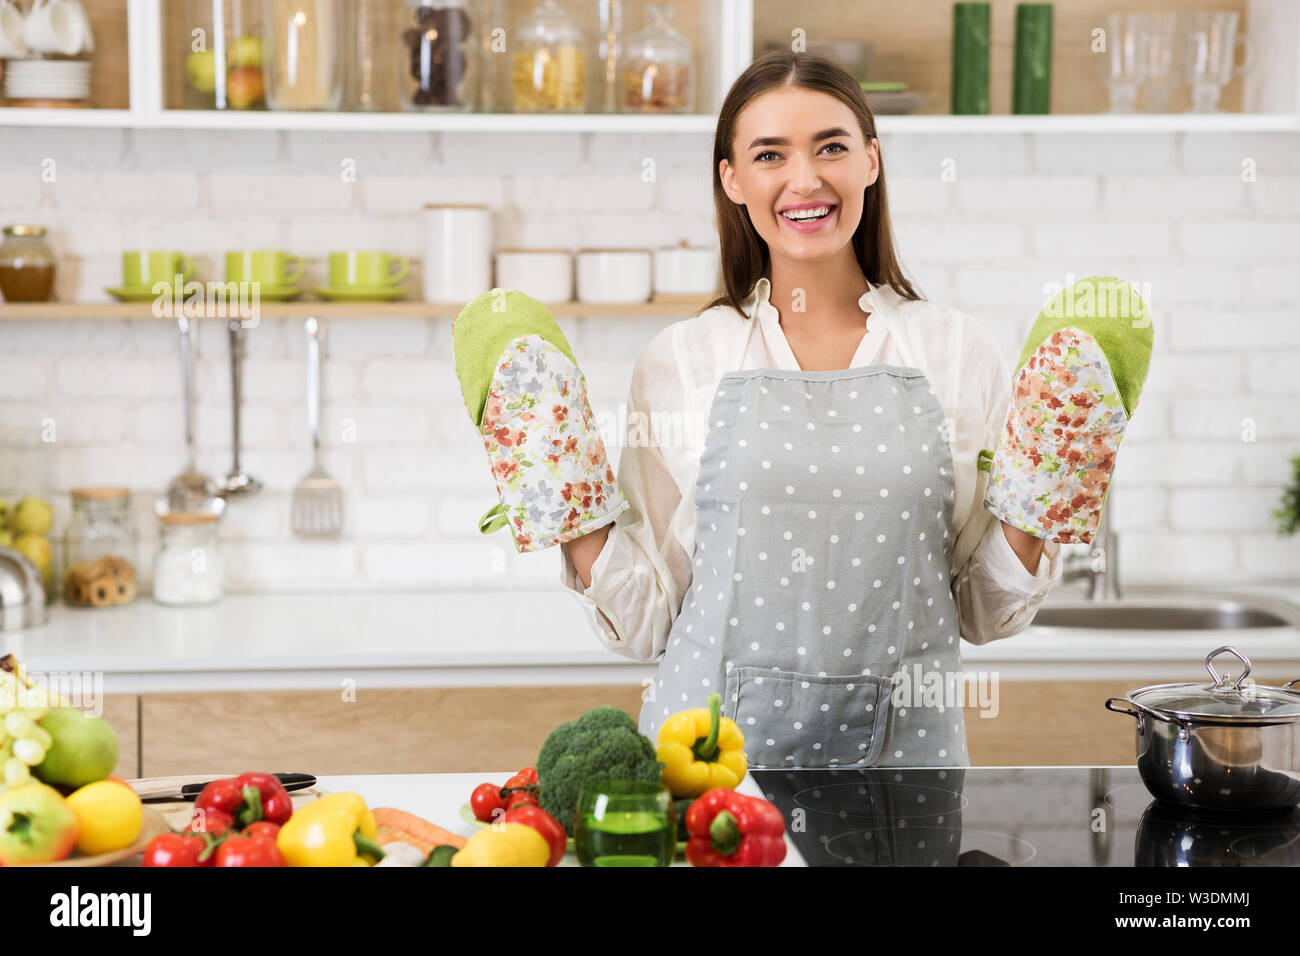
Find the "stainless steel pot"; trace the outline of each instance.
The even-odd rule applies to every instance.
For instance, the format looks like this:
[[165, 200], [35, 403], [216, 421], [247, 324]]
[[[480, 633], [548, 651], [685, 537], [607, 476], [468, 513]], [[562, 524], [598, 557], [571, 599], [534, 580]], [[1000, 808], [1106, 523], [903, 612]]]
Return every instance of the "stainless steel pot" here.
[[18, 630], [43, 625], [47, 618], [44, 583], [41, 575], [35, 564], [21, 552], [7, 547], [0, 547], [0, 631]]
[[[1157, 799], [1182, 807], [1244, 811], [1280, 811], [1300, 805], [1300, 692], [1289, 689], [1298, 681], [1292, 681], [1280, 688], [1263, 686], [1247, 680], [1251, 667], [1249, 659], [1232, 646], [1217, 648], [1206, 657], [1206, 667], [1214, 682], [1211, 686], [1192, 683], [1153, 685], [1132, 690], [1124, 697], [1107, 699], [1107, 709], [1137, 718], [1137, 764], [1143, 783]], [[1222, 654], [1233, 654], [1244, 666], [1238, 678], [1217, 672], [1212, 660]]]

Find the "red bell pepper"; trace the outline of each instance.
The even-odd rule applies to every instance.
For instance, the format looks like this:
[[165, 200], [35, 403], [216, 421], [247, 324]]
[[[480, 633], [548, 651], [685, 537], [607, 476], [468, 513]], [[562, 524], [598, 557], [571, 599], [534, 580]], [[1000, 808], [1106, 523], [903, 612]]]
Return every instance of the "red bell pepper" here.
[[195, 802], [195, 816], [216, 810], [228, 814], [233, 820], [235, 829], [242, 830], [252, 823], [264, 819], [277, 824], [284, 824], [292, 814], [291, 796], [272, 774], [255, 772], [211, 782], [201, 792]]
[[687, 812], [686, 824], [689, 837], [686, 852], [688, 862], [694, 867], [777, 866], [786, 856], [784, 820], [777, 808], [766, 800], [741, 794], [727, 788], [713, 788], [694, 801]]
[[165, 832], [153, 838], [146, 847], [143, 855], [142, 867], [187, 867], [210, 866], [214, 864], [216, 848], [220, 842], [201, 832], [174, 833]]
[[524, 824], [533, 828], [546, 840], [550, 848], [550, 855], [546, 864], [548, 867], [557, 865], [563, 857], [567, 848], [567, 835], [562, 825], [551, 815], [535, 804], [514, 806], [506, 812], [503, 821], [507, 823], [513, 822]]

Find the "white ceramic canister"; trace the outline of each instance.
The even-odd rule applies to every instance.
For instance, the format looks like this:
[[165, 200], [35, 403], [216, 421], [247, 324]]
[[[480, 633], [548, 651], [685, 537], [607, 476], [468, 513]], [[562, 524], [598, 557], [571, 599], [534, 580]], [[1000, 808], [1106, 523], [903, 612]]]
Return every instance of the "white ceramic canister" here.
[[424, 300], [431, 303], [464, 305], [492, 287], [491, 275], [492, 265], [491, 211], [486, 205], [425, 204], [425, 250], [423, 262]]
[[577, 285], [579, 301], [585, 303], [612, 304], [625, 304], [644, 303], [650, 299], [652, 280], [652, 255], [649, 249], [579, 249], [577, 255]]
[[573, 298], [573, 257], [566, 249], [534, 249], [508, 248], [496, 252], [496, 288], [519, 290], [545, 304], [570, 302]]
[[658, 248], [654, 253], [654, 267], [653, 290], [656, 295], [710, 295], [716, 291], [719, 266], [719, 252], [716, 248], [705, 246], [689, 246], [684, 239], [678, 246]]

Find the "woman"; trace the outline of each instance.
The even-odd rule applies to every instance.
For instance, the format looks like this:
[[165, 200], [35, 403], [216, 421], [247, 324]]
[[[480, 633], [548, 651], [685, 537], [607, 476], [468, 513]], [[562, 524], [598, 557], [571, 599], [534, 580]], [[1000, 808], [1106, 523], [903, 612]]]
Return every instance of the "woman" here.
[[[629, 397], [630, 416], [659, 425], [622, 450], [617, 481], [630, 506], [612, 523], [564, 545], [564, 583], [582, 598], [609, 647], [627, 657], [661, 662], [641, 712], [640, 730], [653, 738], [663, 718], [718, 691], [745, 734], [750, 765], [768, 767], [968, 764], [961, 699], [890, 700], [895, 675], [937, 675], [949, 689], [961, 674], [958, 636], [979, 644], [1023, 631], [1062, 570], [1058, 546], [1005, 524], [983, 509], [978, 450], [995, 446], [1008, 409], [1009, 371], [993, 337], [973, 321], [925, 302], [904, 276], [893, 249], [884, 175], [874, 121], [857, 81], [833, 63], [812, 55], [776, 52], [759, 57], [735, 82], [721, 110], [714, 145], [714, 192], [726, 291], [697, 316], [666, 327], [645, 349], [635, 366]], [[629, 436], [646, 433], [629, 420]]]

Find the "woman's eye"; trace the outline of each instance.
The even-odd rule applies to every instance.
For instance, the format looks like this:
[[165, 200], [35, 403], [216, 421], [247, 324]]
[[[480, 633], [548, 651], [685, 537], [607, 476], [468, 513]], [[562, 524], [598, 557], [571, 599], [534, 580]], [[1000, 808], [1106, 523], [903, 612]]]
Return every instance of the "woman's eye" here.
[[[764, 162], [766, 157], [775, 157], [779, 158], [779, 154], [771, 150], [767, 150], [754, 156], [755, 162]], [[847, 152], [848, 148], [843, 143], [833, 142], [826, 145], [822, 150], [826, 150], [834, 147], [836, 152]]]

